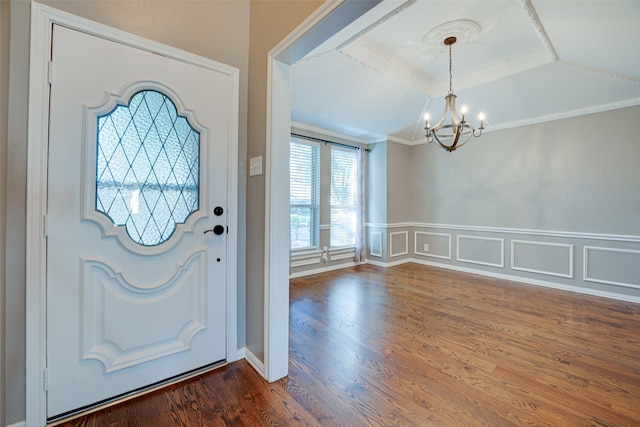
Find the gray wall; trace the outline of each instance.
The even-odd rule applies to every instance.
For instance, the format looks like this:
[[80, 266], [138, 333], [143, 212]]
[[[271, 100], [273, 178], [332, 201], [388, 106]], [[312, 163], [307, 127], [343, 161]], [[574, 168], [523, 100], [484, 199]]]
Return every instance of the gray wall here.
[[29, 30], [29, 2], [11, 2], [10, 48], [8, 101], [9, 105], [7, 130], [8, 136], [6, 177], [2, 181], [6, 183], [6, 232], [5, 241], [6, 267], [4, 271], [6, 283], [5, 299], [6, 307], [5, 319], [6, 323], [5, 352], [6, 410], [6, 422], [10, 423], [24, 419], [25, 361], [25, 271], [26, 156]]
[[387, 154], [388, 141], [381, 141], [372, 146], [372, 150], [367, 157], [366, 184], [365, 197], [367, 206], [365, 214], [367, 223], [376, 223], [385, 224], [387, 221]]
[[[0, 273], [0, 396], [7, 396], [7, 391], [5, 384], [5, 295], [6, 247], [6, 192], [7, 188], [6, 181], [7, 155], [8, 135], [7, 131], [8, 119], [9, 62], [10, 10], [10, 2], [0, 2]], [[5, 408], [6, 401], [5, 397], [0, 397], [0, 426], [6, 425]]]
[[[6, 411], [6, 420], [0, 417], [0, 422], [11, 424], [25, 419], [25, 241], [26, 156], [29, 35], [30, 27], [30, 1], [2, 1], [1, 47], [2, 63], [0, 106], [10, 105], [11, 109], [1, 108], [0, 124], [9, 124], [0, 128], [0, 154], [6, 149], [7, 169], [0, 167], [0, 208], [7, 204], [0, 217], [6, 219], [6, 236], [0, 233], [2, 250], [6, 252], [6, 269], [2, 268], [3, 275], [2, 286], [6, 280], [6, 307], [4, 335], [5, 351], [4, 373], [7, 393], [2, 393]], [[59, 9], [240, 68], [239, 167], [238, 260], [238, 346], [245, 346], [245, 270], [245, 218], [246, 158], [249, 54], [249, 3], [232, 1], [186, 1], [150, 2], [142, 0], [119, 2], [98, 0], [90, 2], [64, 1], [43, 2]], [[10, 31], [10, 51], [6, 47], [6, 34]], [[6, 83], [7, 65], [10, 73]]]
[[633, 107], [501, 131], [487, 133], [452, 154], [429, 144], [414, 147], [410, 160], [414, 174], [415, 196], [412, 200], [413, 221], [433, 223], [617, 234], [640, 235], [640, 175], [639, 170], [640, 146], [636, 127], [640, 118], [640, 107]]
[[[412, 220], [412, 213], [411, 209], [413, 194], [413, 185], [417, 178], [413, 165], [411, 160], [414, 154], [414, 147], [390, 142], [387, 149], [387, 221], [390, 223], [400, 223]], [[418, 167], [422, 167], [422, 162], [418, 162]]]
[[622, 109], [488, 133], [451, 154], [430, 143], [408, 147], [389, 142], [386, 174], [388, 185], [388, 221], [384, 227], [368, 227], [369, 239], [383, 239], [382, 256], [368, 258], [385, 266], [411, 261], [486, 274], [595, 294], [640, 301], [640, 147], [635, 126], [640, 119], [640, 106]]

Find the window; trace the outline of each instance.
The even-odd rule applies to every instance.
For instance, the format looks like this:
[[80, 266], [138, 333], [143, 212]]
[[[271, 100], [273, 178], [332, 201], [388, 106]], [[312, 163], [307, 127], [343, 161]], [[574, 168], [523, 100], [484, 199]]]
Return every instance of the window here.
[[356, 239], [357, 197], [357, 154], [356, 150], [339, 148], [334, 146], [331, 150], [331, 169], [330, 222], [331, 226], [330, 241], [332, 247], [351, 246], [355, 245]]
[[174, 104], [165, 94], [152, 90], [145, 90], [136, 93], [130, 100], [129, 105], [118, 105], [108, 114], [98, 117], [96, 173], [96, 189], [95, 210], [106, 214], [116, 226], [125, 226], [128, 234], [133, 241], [144, 246], [156, 246], [168, 240], [178, 225], [184, 223], [189, 216], [199, 208], [199, 133], [191, 127], [186, 118], [178, 115]]
[[318, 248], [319, 222], [320, 165], [320, 147], [316, 144], [291, 141], [290, 146], [290, 232], [291, 250], [298, 250]]

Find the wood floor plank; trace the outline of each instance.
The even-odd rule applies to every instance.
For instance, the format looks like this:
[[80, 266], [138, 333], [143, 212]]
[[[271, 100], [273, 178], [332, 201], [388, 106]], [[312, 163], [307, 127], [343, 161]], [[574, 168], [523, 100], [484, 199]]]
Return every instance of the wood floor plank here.
[[290, 360], [288, 377], [268, 385], [245, 361], [236, 362], [209, 373], [64, 424], [69, 427], [136, 426], [385, 426], [640, 426], [640, 305], [414, 264], [386, 268], [367, 265], [290, 280]]

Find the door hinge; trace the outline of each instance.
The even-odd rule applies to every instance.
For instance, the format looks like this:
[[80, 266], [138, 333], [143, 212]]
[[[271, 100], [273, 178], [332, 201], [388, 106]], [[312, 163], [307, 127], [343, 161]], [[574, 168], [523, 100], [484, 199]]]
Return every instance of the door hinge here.
[[49, 60], [48, 64], [47, 77], [47, 81], [50, 86], [52, 84], [53, 70], [53, 62]]
[[43, 385], [44, 391], [48, 391], [48, 385], [49, 387], [48, 378], [48, 368], [45, 368], [43, 372]]
[[43, 231], [44, 237], [48, 237], [48, 216], [46, 213], [43, 217]]

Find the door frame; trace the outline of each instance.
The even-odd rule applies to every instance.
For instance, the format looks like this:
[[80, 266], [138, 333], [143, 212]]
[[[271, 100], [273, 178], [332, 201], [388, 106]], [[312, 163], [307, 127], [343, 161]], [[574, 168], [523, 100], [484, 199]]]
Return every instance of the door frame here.
[[49, 85], [48, 81], [52, 25], [57, 24], [119, 43], [225, 74], [231, 78], [232, 92], [231, 118], [228, 131], [230, 138], [227, 157], [227, 206], [229, 231], [227, 236], [226, 261], [227, 274], [226, 297], [226, 353], [227, 363], [238, 359], [237, 336], [237, 296], [238, 180], [239, 70], [233, 67], [82, 18], [32, 1], [31, 10], [28, 131], [27, 174], [26, 257], [26, 426], [44, 426], [47, 420], [46, 405], [46, 259], [46, 208], [48, 181]]
[[264, 372], [255, 363], [251, 363], [270, 383], [288, 374], [289, 326], [289, 239], [280, 237], [289, 235], [289, 147], [291, 128], [291, 98], [290, 67], [315, 48], [382, 2], [382, 0], [327, 0], [321, 6], [268, 53], [266, 150], [265, 187], [264, 306]]

